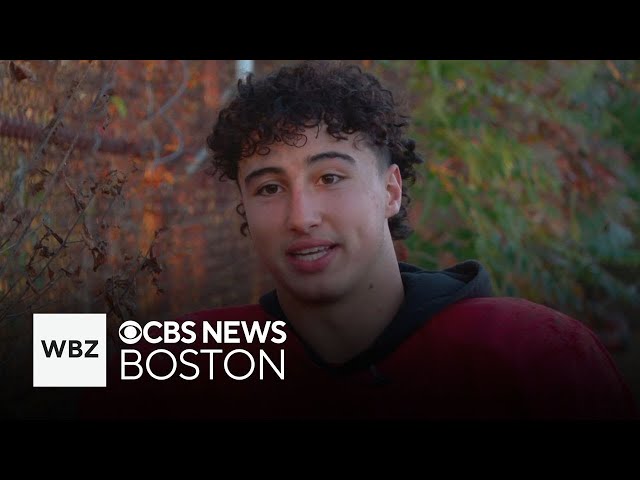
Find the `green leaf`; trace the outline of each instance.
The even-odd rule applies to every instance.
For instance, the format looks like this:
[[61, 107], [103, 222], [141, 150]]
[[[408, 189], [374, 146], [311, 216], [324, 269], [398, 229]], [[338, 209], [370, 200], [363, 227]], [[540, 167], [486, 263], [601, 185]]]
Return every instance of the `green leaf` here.
[[111, 97], [111, 103], [115, 106], [118, 113], [121, 118], [126, 118], [127, 114], [127, 109], [125, 101], [119, 96], [115, 95]]

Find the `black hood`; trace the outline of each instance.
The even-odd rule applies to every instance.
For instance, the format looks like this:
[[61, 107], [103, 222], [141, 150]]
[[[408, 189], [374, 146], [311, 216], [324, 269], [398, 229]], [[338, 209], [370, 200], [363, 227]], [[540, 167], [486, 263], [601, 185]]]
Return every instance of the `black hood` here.
[[[403, 303], [390, 324], [384, 329], [371, 346], [340, 366], [330, 365], [325, 362], [300, 338], [313, 360], [318, 364], [337, 373], [347, 373], [369, 367], [382, 359], [390, 353], [415, 331], [427, 322], [433, 316], [447, 306], [464, 299], [471, 298], [492, 296], [492, 290], [488, 273], [478, 261], [470, 260], [440, 271], [428, 271], [412, 265], [400, 262], [399, 265], [405, 294]], [[260, 304], [268, 314], [286, 322], [295, 334], [295, 329], [288, 321], [280, 306], [275, 289], [260, 298]]]

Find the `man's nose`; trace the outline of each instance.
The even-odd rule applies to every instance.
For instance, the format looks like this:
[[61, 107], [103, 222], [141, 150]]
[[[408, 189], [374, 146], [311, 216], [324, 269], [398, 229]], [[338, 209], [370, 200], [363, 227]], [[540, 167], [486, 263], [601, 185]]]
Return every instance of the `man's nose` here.
[[319, 203], [319, 199], [310, 192], [302, 188], [298, 188], [290, 190], [290, 199], [288, 213], [288, 228], [298, 232], [307, 233], [312, 229], [320, 224], [321, 220], [321, 206]]

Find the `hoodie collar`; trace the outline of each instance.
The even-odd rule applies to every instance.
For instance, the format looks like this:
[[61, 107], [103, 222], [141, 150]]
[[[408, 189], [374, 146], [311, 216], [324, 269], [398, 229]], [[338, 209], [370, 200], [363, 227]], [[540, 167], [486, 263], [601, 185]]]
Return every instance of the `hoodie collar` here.
[[480, 263], [474, 260], [469, 260], [446, 269], [438, 271], [425, 270], [410, 264], [399, 262], [399, 266], [404, 289], [404, 300], [393, 319], [370, 346], [345, 363], [337, 366], [326, 363], [313, 350], [296, 332], [284, 313], [278, 301], [277, 292], [274, 290], [260, 297], [260, 304], [268, 314], [286, 322], [299, 339], [314, 362], [331, 371], [338, 373], [348, 373], [370, 367], [384, 358], [392, 352], [407, 338], [437, 313], [449, 305], [468, 298], [492, 296], [492, 290], [488, 273]]

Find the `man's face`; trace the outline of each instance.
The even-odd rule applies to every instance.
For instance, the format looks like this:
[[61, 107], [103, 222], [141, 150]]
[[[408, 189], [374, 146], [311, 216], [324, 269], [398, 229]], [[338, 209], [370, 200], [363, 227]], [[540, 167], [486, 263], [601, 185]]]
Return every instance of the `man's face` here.
[[387, 219], [398, 212], [401, 198], [401, 181], [398, 166], [382, 167], [376, 153], [368, 144], [355, 134], [349, 136], [348, 140], [337, 140], [323, 130], [310, 129], [305, 132], [307, 140], [304, 146], [296, 147], [278, 143], [271, 145], [269, 155], [255, 155], [240, 161], [238, 179], [250, 233], [257, 253], [275, 279], [279, 293], [285, 293], [303, 302], [329, 302], [336, 301], [359, 288], [367, 288], [365, 283], [374, 276], [383, 256], [394, 250], [388, 248], [391, 240]]

